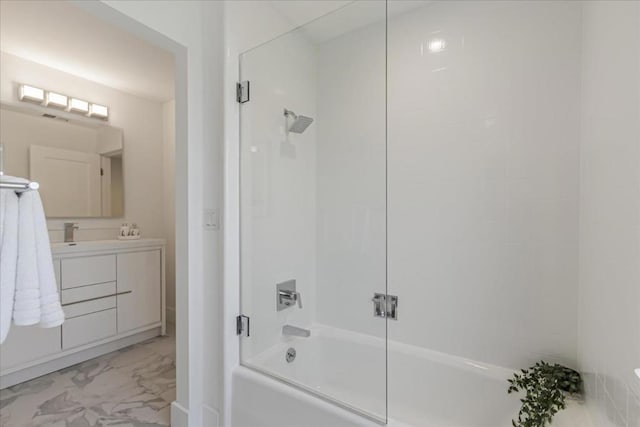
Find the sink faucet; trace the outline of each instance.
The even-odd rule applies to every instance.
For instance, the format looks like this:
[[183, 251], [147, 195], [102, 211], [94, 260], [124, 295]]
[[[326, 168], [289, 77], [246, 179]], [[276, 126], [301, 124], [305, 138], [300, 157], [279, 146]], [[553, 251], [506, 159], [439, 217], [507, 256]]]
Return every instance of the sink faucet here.
[[301, 328], [295, 326], [289, 325], [284, 325], [282, 328], [282, 332], [284, 336], [288, 336], [309, 337], [311, 333], [311, 331], [310, 330]]
[[74, 242], [74, 231], [80, 227], [77, 223], [64, 223], [64, 242]]

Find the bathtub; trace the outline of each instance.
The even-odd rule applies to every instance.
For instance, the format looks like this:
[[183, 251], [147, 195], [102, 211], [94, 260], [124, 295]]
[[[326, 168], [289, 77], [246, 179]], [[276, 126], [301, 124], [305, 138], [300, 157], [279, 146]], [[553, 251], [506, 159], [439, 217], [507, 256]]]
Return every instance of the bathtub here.
[[[385, 424], [394, 427], [509, 427], [513, 417], [517, 414], [520, 402], [518, 396], [506, 394], [507, 380], [514, 372], [510, 370], [393, 341], [388, 341], [388, 361], [385, 355], [385, 341], [379, 338], [315, 324], [310, 338], [288, 337], [236, 369], [233, 376], [232, 425], [237, 427], [371, 427]], [[586, 427], [591, 425], [585, 409], [577, 402], [571, 402], [567, 410], [557, 415], [553, 427]], [[289, 364], [284, 356], [290, 347], [296, 350], [295, 360]], [[388, 362], [388, 395], [385, 389], [385, 366]], [[388, 401], [388, 418], [384, 413]]]

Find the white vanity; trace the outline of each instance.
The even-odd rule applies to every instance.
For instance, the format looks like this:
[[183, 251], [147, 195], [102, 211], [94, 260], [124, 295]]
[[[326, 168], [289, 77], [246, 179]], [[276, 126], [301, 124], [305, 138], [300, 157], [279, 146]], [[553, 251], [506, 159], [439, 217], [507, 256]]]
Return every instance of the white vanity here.
[[163, 239], [141, 239], [132, 241], [120, 241], [116, 240], [53, 244], [52, 249], [59, 288], [66, 319], [63, 325], [55, 328], [45, 329], [36, 326], [26, 327], [13, 326], [6, 341], [0, 347], [0, 389], [27, 380], [165, 333], [165, 243]]

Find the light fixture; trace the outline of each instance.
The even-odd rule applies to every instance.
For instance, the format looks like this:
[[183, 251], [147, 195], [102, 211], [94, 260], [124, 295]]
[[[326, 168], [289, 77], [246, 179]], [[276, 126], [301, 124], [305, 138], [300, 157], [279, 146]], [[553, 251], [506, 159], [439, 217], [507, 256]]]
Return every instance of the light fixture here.
[[68, 108], [68, 96], [64, 95], [53, 92], [46, 92], [46, 100], [45, 105], [47, 106], [61, 108]]
[[108, 107], [101, 105], [92, 103], [89, 107], [89, 116], [93, 117], [97, 117], [102, 119], [106, 119], [108, 116]]
[[431, 39], [433, 40], [429, 41], [428, 48], [430, 52], [435, 53], [440, 52], [445, 49], [446, 45], [446, 44], [445, 40], [441, 39]]
[[75, 98], [70, 98], [69, 105], [69, 111], [74, 112], [80, 113], [84, 113], [85, 114], [89, 112], [89, 103], [86, 101]]
[[82, 114], [88, 117], [104, 120], [108, 120], [109, 112], [109, 108], [104, 105], [89, 102], [81, 99], [68, 96], [57, 92], [49, 91], [36, 87], [24, 84], [19, 84], [19, 101], [31, 102], [50, 107], [61, 109], [75, 113]]
[[44, 101], [44, 90], [39, 88], [22, 84], [19, 88], [19, 99], [22, 101], [27, 101], [41, 103]]

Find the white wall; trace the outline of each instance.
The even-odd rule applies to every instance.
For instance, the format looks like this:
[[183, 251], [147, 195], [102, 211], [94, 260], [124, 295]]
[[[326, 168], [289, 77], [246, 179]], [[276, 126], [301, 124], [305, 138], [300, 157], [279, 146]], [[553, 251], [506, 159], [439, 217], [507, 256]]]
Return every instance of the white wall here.
[[[116, 238], [120, 222], [127, 221], [137, 223], [144, 237], [164, 237], [164, 225], [163, 216], [157, 214], [163, 210], [163, 199], [162, 104], [132, 95], [11, 55], [2, 53], [0, 58], [1, 82], [0, 100], [9, 104], [17, 102], [17, 83], [27, 83], [110, 106], [110, 125], [123, 129], [124, 141], [125, 217], [117, 220], [97, 219], [83, 219], [76, 221], [81, 226], [77, 233], [77, 240], [90, 240]], [[62, 220], [49, 221], [52, 240], [59, 241], [63, 240]], [[7, 157], [5, 161], [8, 165], [12, 160]]]
[[632, 371], [640, 366], [640, 2], [603, 2], [584, 3], [583, 22], [582, 128], [580, 186], [580, 287], [579, 362], [585, 376], [587, 396], [593, 410], [597, 427], [619, 426], [636, 427], [640, 425], [640, 380]]
[[166, 261], [165, 272], [166, 276], [167, 320], [172, 323], [175, 323], [175, 286], [176, 282], [175, 277], [175, 148], [175, 101], [173, 100], [163, 104], [163, 169], [164, 203], [164, 224], [166, 244], [166, 250], [165, 257]]
[[177, 348], [177, 398], [172, 407], [172, 426], [217, 426], [221, 409], [222, 364], [221, 343], [221, 257], [219, 232], [215, 230], [203, 232], [203, 209], [219, 209], [222, 189], [222, 88], [223, 44], [222, 2], [146, 1], [108, 1], [103, 3], [76, 1], [77, 5], [116, 25], [141, 36], [154, 44], [171, 50], [176, 56], [176, 247], [176, 326]]

